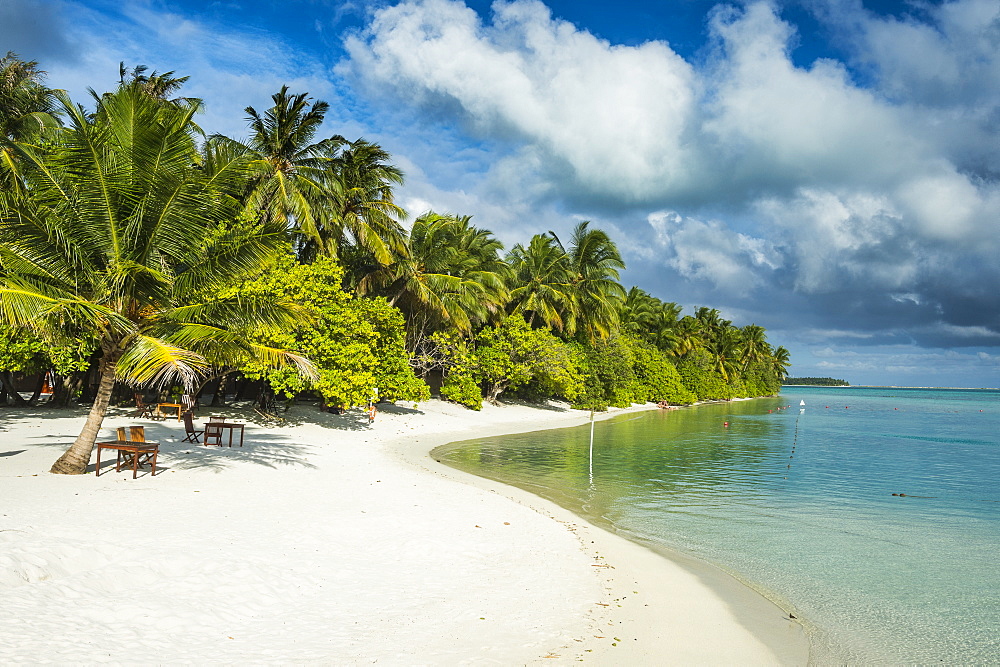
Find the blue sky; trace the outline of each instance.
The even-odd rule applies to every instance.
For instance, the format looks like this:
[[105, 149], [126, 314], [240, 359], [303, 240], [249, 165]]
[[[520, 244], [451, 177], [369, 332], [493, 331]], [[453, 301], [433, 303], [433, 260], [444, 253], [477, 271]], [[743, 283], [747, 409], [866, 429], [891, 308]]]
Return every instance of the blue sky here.
[[0, 8], [0, 48], [40, 61], [52, 84], [85, 101], [88, 87], [101, 91], [114, 87], [119, 61], [192, 76], [186, 93], [206, 100], [201, 126], [238, 137], [245, 133], [244, 106], [264, 108], [283, 83], [331, 103], [328, 131], [381, 142], [408, 175], [399, 198], [408, 211], [470, 214], [509, 246], [545, 230], [566, 231], [582, 219], [604, 228], [617, 240], [629, 267], [622, 280], [686, 307], [712, 306], [739, 325], [756, 323], [792, 352], [792, 375], [834, 376], [859, 384], [1000, 387], [1000, 0], [958, 0], [943, 3], [847, 0], [723, 3], [688, 0], [640, 2], [425, 0], [370, 3], [316, 0], [214, 2], [7, 0]]

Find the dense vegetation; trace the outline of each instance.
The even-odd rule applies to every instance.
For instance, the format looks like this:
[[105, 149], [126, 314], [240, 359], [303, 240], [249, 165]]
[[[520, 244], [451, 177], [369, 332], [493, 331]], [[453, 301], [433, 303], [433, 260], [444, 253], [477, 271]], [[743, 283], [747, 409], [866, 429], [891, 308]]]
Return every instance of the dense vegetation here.
[[182, 386], [194, 393], [234, 377], [254, 383], [261, 395], [312, 396], [323, 406], [343, 408], [364, 403], [376, 392], [384, 400], [424, 400], [434, 391], [473, 409], [511, 395], [533, 400], [555, 396], [594, 410], [652, 400], [674, 404], [777, 393], [789, 363], [788, 350], [771, 347], [759, 325], [736, 326], [709, 307], [682, 316], [681, 307], [619, 282], [625, 264], [607, 233], [582, 221], [565, 241], [549, 231], [508, 249], [469, 216], [422, 211], [408, 230], [393, 192], [404, 176], [381, 147], [363, 139], [318, 136], [328, 105], [282, 88], [263, 112], [247, 106], [248, 140], [205, 134], [194, 119], [200, 100], [176, 96], [186, 78], [122, 67], [118, 89], [94, 97], [92, 111], [47, 87], [38, 65], [9, 54], [0, 61], [0, 380], [14, 401], [13, 373], [48, 371], [62, 400], [88, 390], [95, 403], [84, 431], [53, 471], [81, 472], [116, 388]]
[[824, 386], [851, 386], [848, 382], [844, 380], [825, 377], [820, 378], [816, 377], [808, 377], [796, 378], [786, 377], [781, 384], [788, 385], [801, 385]]

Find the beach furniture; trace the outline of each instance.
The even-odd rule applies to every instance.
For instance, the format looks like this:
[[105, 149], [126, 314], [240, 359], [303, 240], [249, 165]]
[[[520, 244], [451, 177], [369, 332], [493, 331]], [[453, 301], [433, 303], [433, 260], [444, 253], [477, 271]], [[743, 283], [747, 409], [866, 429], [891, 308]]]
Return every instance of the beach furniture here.
[[197, 406], [197, 401], [193, 399], [191, 395], [185, 394], [181, 396], [181, 403], [184, 412], [189, 412], [193, 413]]
[[134, 393], [134, 398], [136, 406], [136, 413], [132, 416], [141, 417], [153, 418], [153, 406], [146, 404], [141, 393]]
[[182, 417], [183, 405], [179, 403], [157, 403], [154, 419], [166, 419], [165, 409], [171, 411], [176, 411], [177, 421], [181, 421]]
[[205, 445], [217, 445], [221, 447], [223, 443], [223, 437], [224, 431], [228, 431], [228, 446], [232, 447], [237, 430], [239, 433], [238, 447], [243, 447], [244, 431], [245, 424], [241, 423], [218, 421], [214, 421], [206, 424], [204, 433], [205, 437]]
[[131, 467], [133, 472], [133, 480], [137, 477], [138, 468], [149, 463], [151, 467], [151, 475], [155, 476], [156, 463], [158, 452], [159, 443], [150, 443], [145, 441], [144, 426], [132, 426], [127, 429], [123, 426], [117, 429], [117, 440], [97, 443], [97, 459], [95, 469], [95, 476], [99, 476], [101, 454], [103, 450], [108, 449], [116, 450], [116, 472], [120, 471], [123, 464], [127, 467]]
[[186, 437], [182, 440], [185, 442], [192, 442], [199, 443], [199, 437], [205, 430], [196, 430], [193, 420], [193, 416], [190, 410], [183, 413], [183, 419], [185, 427]]
[[210, 421], [205, 424], [204, 433], [204, 443], [206, 446], [211, 445], [222, 445], [222, 426], [223, 422], [215, 421]]

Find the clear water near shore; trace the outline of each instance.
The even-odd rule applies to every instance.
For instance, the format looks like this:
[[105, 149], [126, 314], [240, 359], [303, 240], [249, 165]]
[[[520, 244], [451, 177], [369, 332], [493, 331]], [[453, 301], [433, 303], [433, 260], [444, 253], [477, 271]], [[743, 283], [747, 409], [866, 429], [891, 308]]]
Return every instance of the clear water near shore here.
[[595, 423], [593, 459], [589, 452], [590, 426], [469, 441], [436, 450], [435, 457], [463, 470], [525, 488], [635, 539], [671, 548], [721, 566], [807, 621], [814, 663], [904, 663], [999, 664], [1000, 660], [1000, 481], [1000, 390], [971, 390], [793, 387], [772, 398], [626, 415]]

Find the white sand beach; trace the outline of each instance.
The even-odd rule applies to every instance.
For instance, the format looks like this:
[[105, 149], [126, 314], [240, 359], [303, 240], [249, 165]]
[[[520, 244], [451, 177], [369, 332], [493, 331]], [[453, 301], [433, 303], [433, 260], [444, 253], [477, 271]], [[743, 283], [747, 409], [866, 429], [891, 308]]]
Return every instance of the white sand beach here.
[[[126, 409], [113, 409], [102, 434], [119, 425], [145, 424], [147, 439], [161, 443], [157, 475], [117, 473], [105, 463], [101, 475], [59, 476], [46, 471], [81, 429], [85, 413], [37, 409], [0, 411], [0, 663], [289, 663], [423, 665], [568, 663], [581, 661], [597, 665], [724, 664], [805, 664], [809, 650], [801, 627], [760, 596], [723, 576], [711, 578], [601, 529], [534, 495], [446, 468], [426, 455], [437, 445], [483, 435], [529, 431], [585, 423], [588, 412], [510, 405], [475, 411], [432, 400], [415, 407], [388, 407], [371, 426], [360, 412], [335, 417], [299, 404], [280, 427], [248, 422], [244, 448], [208, 447], [183, 443], [183, 424], [134, 420]], [[252, 411], [202, 408], [195, 422], [212, 413], [246, 421]]]

